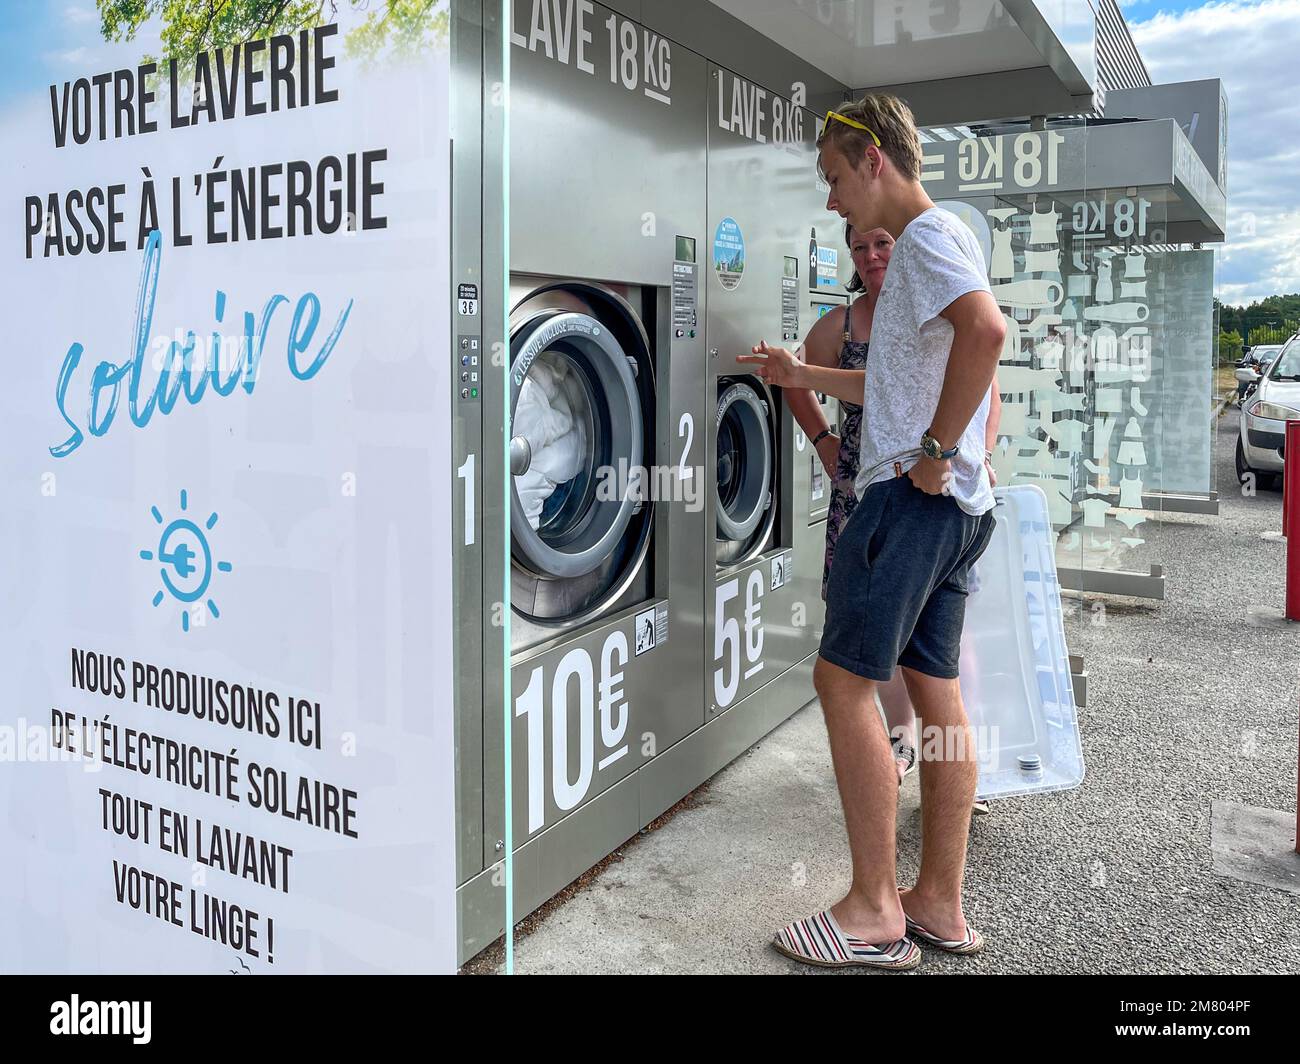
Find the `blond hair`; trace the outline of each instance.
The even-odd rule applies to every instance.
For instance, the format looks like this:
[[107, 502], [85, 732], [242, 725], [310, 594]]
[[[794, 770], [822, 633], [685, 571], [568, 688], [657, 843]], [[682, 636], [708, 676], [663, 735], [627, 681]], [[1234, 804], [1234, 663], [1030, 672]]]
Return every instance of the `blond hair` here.
[[[903, 99], [887, 94], [868, 94], [858, 101], [836, 108], [836, 112], [844, 117], [867, 127], [879, 138], [879, 148], [893, 163], [903, 176], [919, 182], [921, 169], [921, 145], [913, 113]], [[818, 150], [829, 142], [856, 168], [865, 156], [867, 148], [875, 143], [867, 132], [831, 118], [827, 120], [817, 142]]]

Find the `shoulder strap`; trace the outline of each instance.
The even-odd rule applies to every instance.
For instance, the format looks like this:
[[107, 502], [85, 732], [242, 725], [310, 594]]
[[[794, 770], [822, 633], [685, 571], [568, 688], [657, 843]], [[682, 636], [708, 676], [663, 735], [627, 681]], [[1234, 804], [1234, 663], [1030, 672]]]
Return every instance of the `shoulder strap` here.
[[843, 328], [842, 340], [847, 343], [851, 341], [851, 322], [852, 302], [846, 304], [845, 311], [844, 330]]

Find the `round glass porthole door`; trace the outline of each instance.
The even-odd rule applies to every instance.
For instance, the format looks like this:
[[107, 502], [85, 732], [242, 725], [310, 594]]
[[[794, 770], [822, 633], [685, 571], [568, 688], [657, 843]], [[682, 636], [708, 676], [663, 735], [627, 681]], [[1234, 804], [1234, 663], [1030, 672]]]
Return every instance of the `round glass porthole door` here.
[[638, 493], [626, 491], [628, 472], [642, 467], [646, 445], [646, 412], [637, 359], [627, 353], [615, 332], [595, 314], [576, 309], [558, 309], [542, 304], [512, 330], [510, 465], [511, 479], [512, 605], [527, 618], [545, 624], [564, 624], [590, 615], [617, 593], [621, 581], [644, 545], [646, 516]]
[[755, 385], [743, 380], [724, 381], [719, 397], [717, 415], [716, 523], [717, 561], [721, 564], [732, 564], [743, 560], [762, 550], [770, 532], [773, 518], [774, 449], [769, 400]]

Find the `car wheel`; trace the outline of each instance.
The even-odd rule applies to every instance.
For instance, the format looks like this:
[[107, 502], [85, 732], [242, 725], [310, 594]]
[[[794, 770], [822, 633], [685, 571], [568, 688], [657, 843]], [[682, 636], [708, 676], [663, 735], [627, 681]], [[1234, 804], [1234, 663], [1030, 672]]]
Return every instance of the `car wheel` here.
[[[1245, 483], [1248, 475], [1253, 473], [1246, 461], [1242, 440], [1239, 434], [1236, 445], [1235, 460], [1236, 475], [1239, 485]], [[1255, 482], [1258, 487], [1259, 476], [1255, 474]]]

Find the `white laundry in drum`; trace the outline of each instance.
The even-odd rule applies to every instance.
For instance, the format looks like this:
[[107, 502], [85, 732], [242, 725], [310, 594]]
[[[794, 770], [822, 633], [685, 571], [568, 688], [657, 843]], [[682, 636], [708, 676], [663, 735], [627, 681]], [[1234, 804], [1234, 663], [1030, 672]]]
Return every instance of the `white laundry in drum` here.
[[512, 434], [526, 438], [531, 448], [531, 463], [527, 471], [516, 478], [516, 490], [530, 526], [537, 530], [543, 508], [558, 486], [571, 480], [587, 465], [586, 396], [581, 384], [567, 362], [555, 356], [543, 355], [534, 362], [521, 386], [515, 409]]

